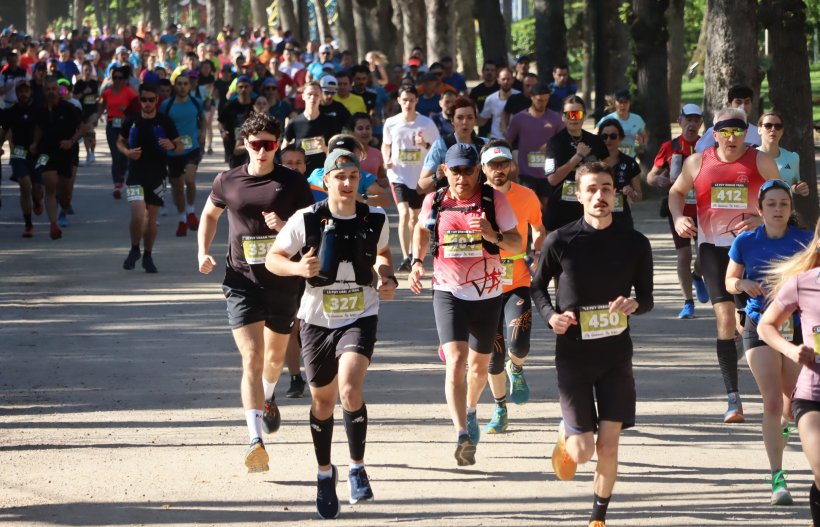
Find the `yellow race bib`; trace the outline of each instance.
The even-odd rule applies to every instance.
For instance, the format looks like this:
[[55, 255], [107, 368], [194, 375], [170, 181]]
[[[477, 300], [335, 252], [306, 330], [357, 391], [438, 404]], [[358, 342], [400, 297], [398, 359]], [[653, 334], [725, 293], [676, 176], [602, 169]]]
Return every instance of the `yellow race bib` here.
[[322, 305], [324, 314], [329, 318], [354, 318], [364, 312], [364, 295], [362, 287], [358, 287], [340, 290], [324, 290], [323, 293]]
[[616, 212], [623, 212], [624, 210], [624, 200], [625, 196], [624, 195], [620, 193], [616, 193], [615, 198], [615, 203], [613, 211]]
[[820, 355], [820, 326], [815, 326], [812, 328], [813, 338], [813, 349], [816, 355]]
[[481, 257], [483, 253], [481, 232], [458, 230], [445, 231], [444, 236], [444, 240], [443, 253], [445, 258], [470, 258]]
[[95, 95], [85, 95], [83, 99], [83, 103], [86, 105], [91, 105], [96, 104], [97, 99]]
[[41, 154], [37, 159], [35, 166], [35, 168], [41, 168], [46, 166], [49, 160], [49, 156], [45, 154]]
[[242, 242], [243, 252], [246, 262], [251, 265], [258, 264], [264, 264], [266, 256], [270, 249], [273, 245], [276, 238], [276, 235], [264, 235], [262, 236], [242, 236]]
[[15, 146], [12, 152], [11, 157], [11, 158], [16, 159], [26, 159], [27, 155], [27, 149], [21, 146]]
[[582, 340], [593, 340], [603, 338], [620, 334], [626, 330], [628, 326], [627, 316], [618, 311], [610, 313], [607, 305], [599, 305], [597, 306], [588, 306], [580, 308], [580, 323]]
[[528, 167], [533, 168], [539, 168], [543, 169], [545, 163], [546, 157], [546, 153], [534, 152], [529, 152], [527, 155], [527, 163]]
[[307, 138], [302, 139], [300, 143], [303, 150], [305, 151], [306, 155], [312, 155], [324, 153], [324, 147], [325, 145], [323, 137], [319, 136], [315, 137]]
[[184, 149], [191, 149], [193, 146], [193, 141], [191, 136], [189, 135], [184, 135], [180, 137], [180, 139], [183, 145]]
[[398, 152], [398, 161], [403, 164], [408, 165], [417, 165], [422, 163], [421, 149], [400, 149]]
[[123, 118], [121, 117], [113, 117], [111, 120], [111, 126], [114, 128], [121, 128], [123, 120]]
[[576, 202], [578, 201], [575, 193], [576, 187], [576, 181], [564, 180], [561, 191], [561, 197], [562, 201]]
[[748, 186], [744, 184], [725, 184], [715, 183], [711, 189], [711, 208], [718, 209], [745, 209], [748, 205]]

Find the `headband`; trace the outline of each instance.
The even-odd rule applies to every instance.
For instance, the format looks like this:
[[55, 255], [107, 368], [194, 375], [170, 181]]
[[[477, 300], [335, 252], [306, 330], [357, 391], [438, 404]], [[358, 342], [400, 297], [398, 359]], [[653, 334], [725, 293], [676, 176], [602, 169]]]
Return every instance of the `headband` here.
[[736, 118], [731, 118], [718, 121], [714, 126], [714, 131], [719, 131], [726, 128], [738, 128], [744, 130], [746, 130], [748, 126], [744, 120]]

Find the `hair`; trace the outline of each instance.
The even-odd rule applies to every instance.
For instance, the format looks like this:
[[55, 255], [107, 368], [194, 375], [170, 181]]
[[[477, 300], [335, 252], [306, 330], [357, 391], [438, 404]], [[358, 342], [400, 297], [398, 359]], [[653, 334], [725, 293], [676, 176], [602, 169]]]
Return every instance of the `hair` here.
[[476, 116], [478, 116], [477, 106], [474, 101], [470, 98], [462, 95], [457, 97], [454, 103], [453, 108], [453, 114], [455, 114], [455, 111], [462, 108], [472, 108]]
[[485, 60], [482, 66], [482, 70], [488, 66], [492, 66], [496, 68], [497, 70], [497, 65], [495, 61], [491, 60]]
[[[348, 141], [353, 142], [355, 146], [354, 145], [353, 151], [357, 150], [361, 152], [366, 153], [366, 148], [354, 135], [339, 133], [341, 134], [336, 134], [330, 138], [327, 145], [332, 145], [339, 141]], [[328, 153], [336, 149], [344, 148], [341, 146], [337, 146], [329, 148]]]
[[441, 98], [442, 98], [447, 95], [459, 96], [458, 95], [458, 94], [454, 89], [448, 88], [441, 93]]
[[583, 99], [580, 96], [572, 94], [565, 98], [562, 103], [562, 107], [568, 104], [577, 104], [581, 106], [583, 110], [586, 110], [586, 105]]
[[479, 158], [488, 150], [495, 147], [501, 147], [506, 148], [512, 151], [512, 147], [509, 142], [503, 139], [494, 139], [487, 142], [481, 149], [479, 153]]
[[613, 118], [609, 118], [601, 122], [598, 128], [598, 135], [602, 135], [601, 134], [604, 128], [609, 127], [615, 127], [617, 130], [620, 138], [622, 139], [626, 136], [622, 126], [618, 120]]
[[564, 69], [568, 70], [569, 68], [567, 63], [563, 62], [558, 62], [553, 66], [552, 70], [553, 72], [557, 70]]
[[155, 84], [144, 84], [144, 83], [139, 86], [139, 93], [145, 92], [149, 92], [154, 94], [158, 94], [158, 86]]
[[306, 153], [304, 149], [299, 146], [295, 143], [291, 143], [284, 147], [280, 150], [280, 154], [283, 155], [287, 152], [294, 152], [301, 153], [306, 160]]
[[[576, 182], [580, 182], [581, 177], [588, 174], [593, 174], [606, 173], [611, 177], [614, 184], [615, 178], [613, 169], [609, 165], [602, 161], [594, 161], [581, 165], [577, 170], [575, 176]], [[578, 188], [580, 191], [580, 184]]]
[[348, 71], [344, 70], [343, 70], [341, 71], [340, 71], [335, 74], [335, 78], [338, 80], [340, 78], [347, 78], [349, 82], [353, 80], [352, 79], [351, 75]]
[[528, 79], [533, 78], [537, 81], [539, 77], [538, 76], [537, 74], [531, 72], [527, 72], [524, 76], [524, 79]]
[[366, 113], [361, 112], [357, 112], [351, 116], [348, 122], [348, 128], [351, 130], [355, 129], [356, 124], [361, 120], [365, 120], [372, 124], [370, 116]]
[[749, 87], [744, 85], [734, 85], [729, 88], [727, 95], [727, 102], [730, 103], [737, 98], [743, 99], [748, 98], [753, 98], [754, 94], [753, 90]]
[[348, 71], [351, 77], [355, 76], [356, 74], [363, 73], [370, 75], [370, 71], [367, 67], [360, 64], [359, 64], [350, 68]]
[[744, 110], [739, 108], [726, 107], [716, 112], [714, 122], [716, 123], [722, 120], [721, 117], [725, 117], [729, 119], [740, 119], [748, 123], [747, 115]]
[[781, 113], [776, 111], [769, 111], [762, 114], [759, 118], [757, 124], [758, 126], [762, 126], [765, 117], [775, 117], [779, 119], [781, 123], [785, 125], [785, 122]]
[[246, 138], [264, 131], [270, 133], [278, 138], [279, 138], [281, 132], [281, 128], [277, 120], [269, 114], [252, 112], [245, 121], [241, 129], [241, 133], [242, 137]]
[[816, 248], [820, 242], [820, 221], [818, 221], [813, 238], [806, 248], [789, 258], [773, 262], [771, 266], [765, 273], [766, 278], [771, 288], [767, 296], [770, 302], [778, 295], [786, 281], [793, 277], [816, 267], [820, 264], [820, 253]]
[[415, 86], [409, 83], [402, 83], [398, 90], [397, 95], [400, 97], [403, 93], [407, 92], [412, 94], [418, 98], [418, 92]]
[[323, 91], [321, 85], [318, 81], [314, 80], [309, 82], [308, 82], [304, 85], [303, 90], [303, 94], [308, 88], [312, 87], [317, 89], [321, 92]]
[[169, 79], [168, 78], [164, 78], [159, 80], [159, 86], [163, 86], [172, 87], [172, 85]]
[[437, 68], [443, 69], [443, 65], [438, 61], [437, 61], [433, 63], [428, 67], [428, 71], [430, 71], [435, 68], [439, 69]]

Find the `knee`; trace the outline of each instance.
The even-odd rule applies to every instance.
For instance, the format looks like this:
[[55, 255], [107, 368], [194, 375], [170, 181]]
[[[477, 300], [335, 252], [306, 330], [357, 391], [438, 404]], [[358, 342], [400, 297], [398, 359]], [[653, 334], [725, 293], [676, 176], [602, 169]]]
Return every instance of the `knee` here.
[[243, 375], [253, 378], [261, 378], [263, 371], [263, 365], [260, 354], [256, 353], [246, 353], [242, 360], [243, 370]]
[[784, 407], [782, 394], [778, 392], [779, 393], [768, 394], [763, 397], [763, 412], [767, 415], [771, 415], [780, 416], [783, 412]]
[[617, 460], [618, 450], [618, 443], [599, 441], [596, 446], [596, 449], [599, 461], [612, 462]]
[[321, 420], [324, 420], [332, 416], [335, 408], [335, 400], [321, 397], [316, 397], [314, 394], [311, 401], [311, 411], [315, 417]]
[[340, 398], [344, 408], [350, 411], [354, 411], [360, 408], [363, 402], [361, 389], [357, 386], [347, 383], [340, 387]]
[[568, 438], [567, 452], [574, 462], [580, 464], [584, 464], [591, 460], [595, 452], [595, 446], [591, 438], [589, 439], [584, 437], [576, 436], [578, 438], [574, 441], [572, 437]]

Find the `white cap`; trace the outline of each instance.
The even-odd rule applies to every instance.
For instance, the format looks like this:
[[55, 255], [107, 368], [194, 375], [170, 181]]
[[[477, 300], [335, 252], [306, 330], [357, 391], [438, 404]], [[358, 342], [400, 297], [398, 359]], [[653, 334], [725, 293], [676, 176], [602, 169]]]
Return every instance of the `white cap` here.
[[684, 105], [681, 110], [681, 116], [702, 116], [702, 111], [698, 105], [689, 103]]
[[512, 155], [509, 149], [505, 147], [501, 146], [497, 146], [488, 149], [482, 154], [481, 159], [481, 164], [486, 164], [493, 160], [501, 158], [509, 160], [512, 160]]
[[320, 80], [320, 85], [323, 91], [336, 91], [338, 88], [338, 84], [337, 80], [334, 76], [330, 75], [324, 75]]

